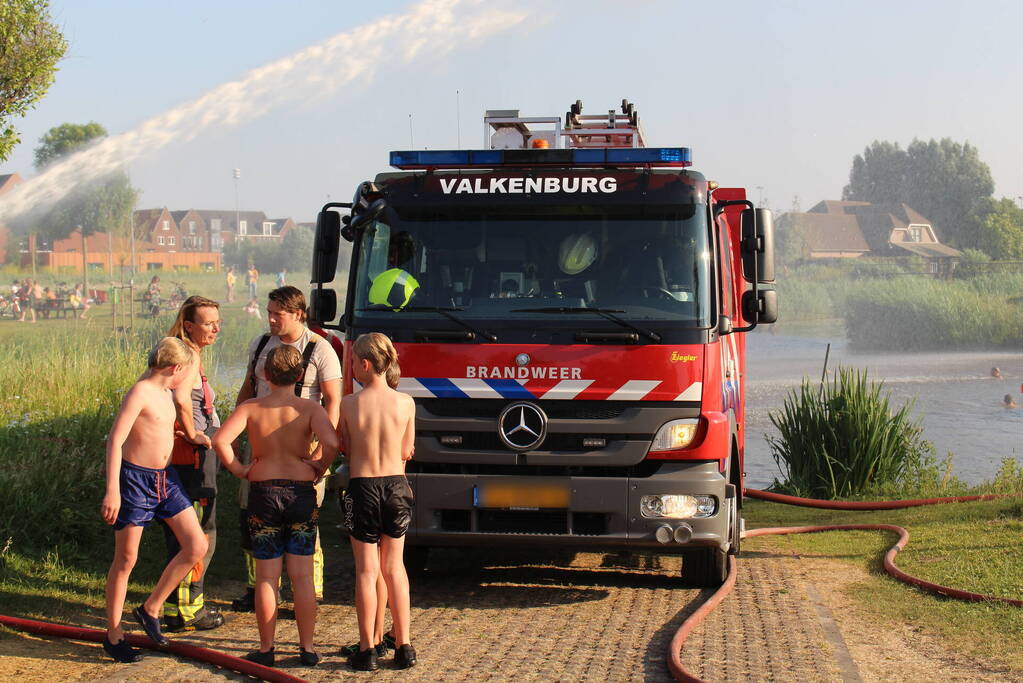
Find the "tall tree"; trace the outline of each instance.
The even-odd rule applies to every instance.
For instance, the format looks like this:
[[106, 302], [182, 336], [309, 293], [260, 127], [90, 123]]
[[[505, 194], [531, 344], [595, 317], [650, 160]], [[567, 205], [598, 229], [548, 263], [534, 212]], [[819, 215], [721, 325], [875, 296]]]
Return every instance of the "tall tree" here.
[[1005, 198], [992, 203], [991, 209], [981, 224], [979, 246], [985, 253], [995, 259], [1018, 260], [1023, 258], [1023, 211], [1010, 199]]
[[989, 167], [980, 159], [976, 147], [946, 138], [924, 142], [916, 139], [903, 151], [897, 143], [875, 141], [853, 160], [849, 183], [843, 190], [843, 199], [864, 201], [882, 205], [903, 202], [933, 221], [941, 241], [960, 247], [977, 247], [980, 236], [979, 228], [988, 208], [994, 185]]
[[0, 5], [0, 159], [5, 161], [20, 138], [13, 124], [13, 118], [24, 116], [47, 91], [53, 82], [58, 62], [66, 53], [67, 43], [49, 16], [49, 4], [47, 0], [4, 0]]
[[94, 122], [84, 124], [66, 123], [50, 129], [40, 138], [39, 145], [34, 151], [35, 165], [38, 170], [43, 170], [53, 162], [85, 147], [107, 135], [107, 131], [101, 124]]

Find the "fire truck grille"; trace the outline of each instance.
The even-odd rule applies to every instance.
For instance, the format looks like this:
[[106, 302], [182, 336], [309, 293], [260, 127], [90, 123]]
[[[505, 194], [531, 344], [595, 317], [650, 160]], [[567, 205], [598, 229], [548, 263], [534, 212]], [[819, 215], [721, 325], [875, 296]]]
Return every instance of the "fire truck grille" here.
[[[635, 401], [540, 401], [533, 401], [543, 409], [550, 419], [587, 419], [596, 420], [620, 418], [625, 409], [637, 407]], [[512, 401], [487, 399], [435, 399], [419, 399], [418, 403], [428, 412], [437, 417], [458, 417], [497, 418], [503, 408]]]
[[[439, 510], [438, 514], [441, 530], [447, 532], [470, 532], [472, 516], [476, 515], [477, 529], [478, 533], [598, 536], [607, 534], [607, 515], [603, 513], [570, 512], [559, 509], [523, 510], [495, 509], [473, 510]], [[571, 519], [571, 532], [568, 526]]]
[[[500, 439], [496, 432], [463, 432], [461, 445], [444, 447], [456, 450], [487, 451], [505, 451], [510, 450]], [[590, 435], [556, 433], [547, 435], [539, 449], [545, 451], [578, 452], [589, 452], [594, 449], [585, 447], [582, 441]], [[652, 439], [651, 435], [615, 434], [599, 434], [608, 443], [627, 440], [648, 441]]]

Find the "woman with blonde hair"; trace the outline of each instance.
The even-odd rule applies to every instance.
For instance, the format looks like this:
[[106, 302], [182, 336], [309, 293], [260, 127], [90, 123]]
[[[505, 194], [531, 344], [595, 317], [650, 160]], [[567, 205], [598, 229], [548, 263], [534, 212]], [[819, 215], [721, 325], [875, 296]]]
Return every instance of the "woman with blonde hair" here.
[[[191, 570], [164, 605], [165, 627], [169, 632], [212, 629], [224, 624], [224, 618], [215, 607], [205, 605], [203, 591], [204, 575], [214, 552], [216, 543], [215, 509], [217, 490], [218, 459], [211, 447], [211, 438], [221, 424], [214, 407], [214, 394], [208, 383], [202, 363], [201, 351], [216, 342], [221, 326], [218, 302], [201, 296], [191, 296], [181, 304], [175, 320], [167, 334], [185, 342], [195, 360], [174, 395], [177, 416], [175, 445], [172, 455], [172, 465], [180, 477], [186, 494], [192, 502], [208, 542], [208, 550], [202, 562]], [[178, 547], [176, 539], [165, 525], [165, 538], [169, 559], [177, 553]]]

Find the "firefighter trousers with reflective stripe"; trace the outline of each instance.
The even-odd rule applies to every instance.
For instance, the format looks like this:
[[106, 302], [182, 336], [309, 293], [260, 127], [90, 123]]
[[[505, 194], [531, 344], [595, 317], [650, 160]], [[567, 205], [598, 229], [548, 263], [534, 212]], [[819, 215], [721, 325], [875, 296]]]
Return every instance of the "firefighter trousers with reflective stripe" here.
[[[247, 509], [249, 486], [248, 480], [241, 480], [239, 490], [239, 531], [247, 572], [247, 583], [250, 588], [254, 588], [256, 583], [255, 572], [255, 559], [252, 554], [252, 543], [249, 533]], [[317, 526], [313, 558], [313, 574], [314, 590], [317, 598], [323, 597], [324, 558], [319, 530]], [[324, 479], [315, 485], [317, 507], [322, 507], [325, 496], [326, 484]]]
[[[163, 614], [167, 617], [179, 617], [186, 623], [202, 617], [204, 613], [204, 578], [216, 546], [216, 526], [215, 522], [216, 498], [207, 500], [193, 501], [193, 507], [196, 511], [201, 527], [208, 540], [208, 550], [201, 563], [192, 568], [165, 603]], [[180, 545], [168, 525], [162, 523], [167, 549], [168, 563], [180, 551]]]

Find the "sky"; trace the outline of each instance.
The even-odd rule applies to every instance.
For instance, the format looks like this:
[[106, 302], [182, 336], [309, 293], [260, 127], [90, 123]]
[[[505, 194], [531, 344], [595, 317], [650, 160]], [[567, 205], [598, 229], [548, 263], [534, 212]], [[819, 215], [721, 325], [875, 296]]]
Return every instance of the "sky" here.
[[[23, 141], [0, 167], [0, 173], [33, 174], [33, 150], [48, 129], [66, 122], [99, 122], [114, 136], [130, 132], [154, 117], [213, 92], [202, 108], [234, 108], [235, 114], [140, 147], [127, 166], [133, 184], [142, 190], [139, 207], [226, 209], [240, 208], [309, 222], [325, 201], [348, 201], [359, 182], [386, 170], [389, 150], [483, 148], [482, 116], [485, 109], [519, 109], [525, 116], [563, 116], [571, 103], [581, 98], [585, 113], [604, 113], [628, 98], [639, 112], [649, 146], [690, 146], [695, 168], [725, 187], [746, 186], [752, 199], [780, 211], [840, 197], [854, 157], [875, 139], [907, 145], [914, 139], [947, 138], [972, 143], [993, 172], [996, 196], [1023, 197], [1023, 87], [1023, 54], [1018, 41], [1023, 5], [1012, 0], [965, 3], [942, 0], [890, 2], [738, 1], [715, 3], [663, 0], [604, 1], [458, 0], [347, 2], [308, 0], [286, 3], [263, 0], [51, 0], [51, 12], [71, 45], [49, 93], [25, 118], [14, 120]], [[339, 80], [336, 68], [297, 67], [267, 91], [241, 91], [238, 101], [222, 86], [341, 34], [359, 70]], [[386, 15], [453, 11], [451, 26], [419, 35], [386, 29]]]

